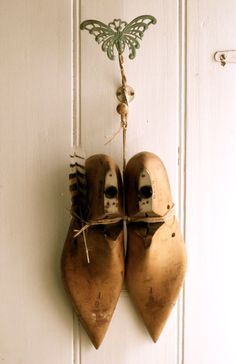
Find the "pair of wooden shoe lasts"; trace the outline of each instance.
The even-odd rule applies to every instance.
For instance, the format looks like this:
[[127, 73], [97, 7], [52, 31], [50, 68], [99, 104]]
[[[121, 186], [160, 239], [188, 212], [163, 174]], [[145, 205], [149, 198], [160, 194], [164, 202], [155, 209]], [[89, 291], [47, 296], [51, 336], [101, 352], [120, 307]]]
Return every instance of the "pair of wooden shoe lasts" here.
[[[89, 264], [86, 255], [83, 233], [79, 234], [75, 237], [75, 231], [80, 230], [83, 224], [76, 218], [72, 219], [62, 256], [62, 275], [65, 286], [81, 322], [95, 347], [99, 348], [110, 322], [120, 294], [124, 278], [124, 272], [128, 290], [135, 306], [139, 312], [152, 338], [156, 342], [175, 303], [184, 278], [186, 267], [186, 255], [184, 243], [175, 217], [173, 213], [173, 205], [168, 178], [164, 165], [156, 155], [148, 152], [143, 152], [136, 155], [128, 162], [125, 172], [125, 193], [126, 213], [128, 217], [127, 232], [127, 246], [126, 263], [124, 257], [124, 238], [122, 217], [124, 216], [122, 182], [118, 167], [110, 157], [103, 155], [95, 155], [87, 159], [85, 166], [87, 185], [87, 221], [105, 221], [101, 224], [89, 226], [85, 231], [89, 257]], [[161, 221], [162, 216], [167, 217]], [[109, 224], [105, 223], [108, 218]]]

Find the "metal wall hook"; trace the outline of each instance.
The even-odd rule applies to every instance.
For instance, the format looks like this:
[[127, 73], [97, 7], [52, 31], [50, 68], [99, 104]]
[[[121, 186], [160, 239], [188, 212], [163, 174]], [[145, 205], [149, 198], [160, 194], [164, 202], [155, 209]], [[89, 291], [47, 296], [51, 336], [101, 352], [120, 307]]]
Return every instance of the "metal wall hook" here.
[[134, 19], [129, 23], [120, 19], [115, 19], [107, 25], [101, 21], [95, 20], [86, 20], [81, 23], [80, 28], [82, 30], [86, 29], [91, 34], [95, 37], [95, 41], [99, 44], [102, 43], [102, 50], [107, 53], [107, 55], [110, 60], [114, 60], [115, 58], [114, 50], [117, 49], [122, 79], [122, 86], [117, 89], [116, 95], [119, 101], [127, 103], [133, 100], [135, 92], [132, 87], [128, 86], [126, 82], [126, 78], [124, 70], [124, 61], [123, 54], [127, 45], [129, 52], [129, 58], [134, 59], [136, 55], [136, 49], [140, 48], [139, 40], [142, 40], [144, 33], [148, 28], [150, 24], [156, 24], [156, 18], [150, 15], [143, 15]]
[[121, 77], [122, 86], [116, 91], [116, 95], [120, 103], [117, 107], [117, 111], [120, 116], [120, 121], [121, 121], [119, 130], [115, 133], [113, 135], [106, 144], [113, 140], [116, 135], [118, 135], [121, 130], [123, 131], [123, 144], [122, 142], [123, 150], [122, 154], [123, 160], [123, 175], [126, 167], [126, 132], [128, 124], [128, 108], [129, 102], [133, 100], [135, 92], [132, 87], [128, 86], [124, 66], [124, 52], [127, 46], [129, 53], [129, 58], [134, 59], [136, 55], [136, 51], [140, 46], [139, 41], [142, 40], [144, 33], [148, 28], [150, 24], [154, 24], [157, 22], [155, 17], [148, 15], [143, 15], [134, 19], [129, 23], [120, 19], [115, 19], [107, 25], [101, 21], [95, 20], [86, 20], [81, 23], [80, 28], [81, 30], [85, 29], [95, 37], [95, 41], [99, 44], [102, 44], [102, 50], [107, 53], [108, 58], [111, 60], [115, 60], [115, 50], [117, 50]]
[[135, 93], [132, 87], [127, 85], [126, 77], [124, 69], [124, 59], [123, 54], [127, 45], [129, 52], [129, 58], [134, 59], [136, 55], [136, 49], [140, 48], [139, 40], [142, 40], [144, 33], [148, 28], [150, 24], [156, 24], [156, 18], [150, 15], [141, 15], [133, 20], [129, 23], [120, 19], [115, 19], [107, 25], [101, 21], [95, 20], [86, 20], [81, 23], [80, 28], [82, 30], [86, 29], [91, 34], [95, 37], [95, 41], [99, 44], [102, 44], [102, 50], [107, 53], [108, 58], [111, 60], [115, 60], [115, 55], [114, 50], [117, 49], [122, 80], [122, 86], [117, 89], [116, 95], [119, 101], [127, 104], [133, 100]]
[[81, 23], [80, 28], [82, 30], [86, 29], [91, 34], [95, 36], [95, 40], [98, 44], [102, 43], [102, 50], [107, 53], [108, 58], [112, 60], [116, 59], [115, 58], [114, 49], [115, 47], [119, 55], [123, 54], [126, 47], [128, 45], [129, 53], [129, 58], [134, 59], [136, 55], [136, 49], [140, 48], [139, 40], [142, 40], [144, 33], [148, 28], [150, 24], [154, 24], [157, 22], [156, 18], [150, 15], [143, 15], [134, 19], [129, 23], [120, 19], [115, 19], [107, 25], [101, 21], [95, 20], [86, 20]]
[[236, 50], [231, 50], [233, 51], [219, 51], [215, 53], [214, 58], [217, 62], [220, 62], [222, 66], [225, 66], [227, 62], [228, 63], [236, 63]]

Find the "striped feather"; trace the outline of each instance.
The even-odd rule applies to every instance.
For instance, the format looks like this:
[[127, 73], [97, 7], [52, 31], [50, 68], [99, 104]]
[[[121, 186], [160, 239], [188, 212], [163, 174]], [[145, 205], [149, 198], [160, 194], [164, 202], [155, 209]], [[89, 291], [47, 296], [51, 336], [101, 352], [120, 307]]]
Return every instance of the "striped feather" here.
[[85, 219], [86, 215], [87, 208], [86, 204], [87, 200], [86, 186], [85, 161], [85, 157], [81, 150], [77, 149], [73, 153], [70, 157], [71, 157], [70, 166], [70, 172], [69, 176], [72, 205], [72, 211], [79, 215], [81, 219]]

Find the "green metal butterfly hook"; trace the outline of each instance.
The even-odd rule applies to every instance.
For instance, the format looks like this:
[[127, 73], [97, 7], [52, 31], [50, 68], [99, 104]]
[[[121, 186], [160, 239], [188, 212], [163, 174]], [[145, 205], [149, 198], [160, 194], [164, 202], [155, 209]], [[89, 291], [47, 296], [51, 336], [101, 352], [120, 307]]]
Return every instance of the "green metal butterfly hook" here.
[[150, 24], [154, 24], [157, 22], [155, 17], [148, 15], [143, 15], [134, 19], [129, 23], [125, 22], [120, 19], [115, 19], [107, 25], [105, 23], [95, 20], [87, 20], [82, 22], [80, 26], [81, 30], [85, 29], [89, 31], [89, 33], [95, 36], [95, 39], [98, 44], [102, 43], [102, 50], [107, 53], [108, 59], [115, 60], [114, 50], [115, 47], [120, 57], [123, 53], [127, 44], [129, 51], [129, 58], [134, 59], [136, 55], [136, 49], [140, 48], [139, 40], [142, 40], [144, 33], [148, 28]]

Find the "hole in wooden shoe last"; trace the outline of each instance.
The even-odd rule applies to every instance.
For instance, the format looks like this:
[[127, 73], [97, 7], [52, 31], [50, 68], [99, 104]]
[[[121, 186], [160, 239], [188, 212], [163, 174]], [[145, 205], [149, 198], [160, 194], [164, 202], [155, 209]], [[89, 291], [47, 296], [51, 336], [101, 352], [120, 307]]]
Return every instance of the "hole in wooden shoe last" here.
[[153, 192], [152, 191], [152, 187], [148, 185], [144, 185], [146, 186], [142, 186], [139, 191], [140, 194], [142, 198], [149, 198], [151, 197]]
[[118, 194], [118, 189], [114, 186], [110, 186], [106, 188], [105, 191], [105, 196], [108, 198], [115, 198]]

